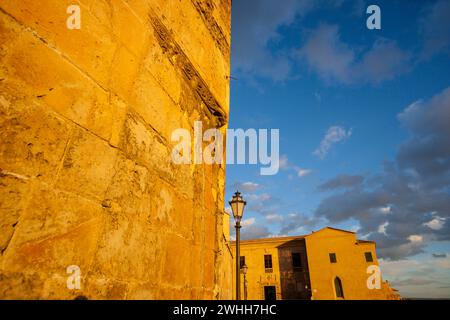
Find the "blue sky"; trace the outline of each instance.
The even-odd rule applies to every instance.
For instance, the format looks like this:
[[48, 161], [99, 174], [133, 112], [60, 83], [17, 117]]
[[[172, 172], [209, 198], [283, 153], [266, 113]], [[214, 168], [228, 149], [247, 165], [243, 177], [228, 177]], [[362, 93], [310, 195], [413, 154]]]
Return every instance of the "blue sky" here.
[[[450, 77], [450, 1], [380, 1], [368, 3], [362, 0], [282, 0], [233, 0], [232, 27], [230, 119], [229, 128], [279, 129], [282, 167], [276, 176], [261, 176], [258, 165], [228, 165], [226, 199], [230, 199], [234, 190], [239, 189], [248, 201], [242, 233], [244, 238], [304, 234], [327, 225], [357, 231], [359, 237], [376, 241], [384, 277], [392, 282], [405, 297], [450, 297], [450, 167]], [[381, 30], [369, 30], [366, 26], [368, 4], [377, 4], [381, 10]]]

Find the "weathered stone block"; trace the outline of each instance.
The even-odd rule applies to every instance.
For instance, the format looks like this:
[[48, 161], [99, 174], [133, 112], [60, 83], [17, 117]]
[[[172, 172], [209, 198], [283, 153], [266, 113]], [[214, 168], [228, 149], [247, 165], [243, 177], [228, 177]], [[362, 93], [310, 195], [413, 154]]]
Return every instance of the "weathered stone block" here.
[[[20, 26], [11, 18], [0, 12], [0, 39], [6, 39], [0, 43], [2, 52], [7, 52], [1, 57], [2, 72], [6, 89], [13, 97], [9, 99], [11, 104], [14, 100], [30, 103], [35, 100], [42, 101], [55, 111], [63, 116], [88, 129], [107, 140], [111, 138], [112, 114], [115, 110], [110, 102], [110, 95], [73, 65], [31, 33]], [[12, 40], [10, 34], [17, 34]]]
[[37, 273], [9, 272], [0, 271], [0, 298], [3, 300], [12, 300], [35, 299], [39, 299], [42, 288], [44, 283], [44, 279]]
[[28, 105], [24, 105], [22, 101], [12, 101], [7, 109], [0, 106], [0, 133], [2, 137], [0, 144], [0, 168], [21, 175], [28, 177], [36, 177], [43, 181], [50, 182], [54, 180], [59, 166], [63, 157], [65, 147], [69, 138], [73, 126], [55, 114], [47, 111], [42, 105], [35, 103]]
[[175, 286], [186, 286], [191, 280], [189, 277], [189, 268], [184, 267], [189, 260], [190, 253], [193, 247], [189, 241], [177, 235], [170, 233], [168, 233], [165, 238], [166, 243], [165, 254], [161, 282]]
[[129, 100], [130, 92], [134, 84], [139, 67], [139, 59], [128, 50], [125, 46], [122, 45], [117, 49], [111, 68], [110, 78], [111, 76], [110, 85], [111, 91], [115, 92], [119, 96], [126, 101]]
[[114, 175], [108, 188], [103, 203], [104, 206], [108, 207], [112, 206], [110, 202], [117, 204], [120, 211], [136, 215], [149, 214], [151, 210], [151, 205], [153, 201], [154, 188], [155, 182], [147, 168], [138, 164], [133, 160], [127, 159], [120, 151], [114, 167]]
[[183, 76], [180, 72], [168, 58], [165, 54], [163, 49], [159, 44], [154, 32], [151, 28], [148, 37], [149, 35], [149, 45], [143, 61], [142, 62], [142, 67], [147, 69], [153, 76], [158, 83], [168, 94], [175, 104], [178, 104], [180, 100], [182, 82], [184, 82]]
[[75, 229], [89, 223], [90, 221], [102, 218], [102, 208], [97, 202], [91, 201], [72, 193], [52, 189], [49, 185], [35, 183], [33, 189], [29, 190], [28, 199], [25, 206], [22, 210], [20, 223], [16, 227], [18, 232], [10, 246], [19, 247], [29, 243], [35, 243], [49, 238], [62, 236], [71, 232]]
[[14, 237], [11, 249], [7, 251], [3, 261], [3, 266], [4, 270], [16, 272], [37, 272], [41, 274], [49, 275], [56, 274], [62, 277], [67, 277], [66, 268], [71, 265], [76, 265], [80, 266], [82, 272], [88, 269], [89, 264], [96, 248], [100, 219], [96, 218], [74, 227], [69, 232], [57, 234], [35, 241], [27, 242], [16, 246]]
[[66, 21], [69, 16], [66, 12], [68, 6], [74, 3], [68, 0], [60, 1], [54, 1], [48, 0], [42, 1], [24, 0], [20, 1], [8, 0], [4, 0], [1, 5], [3, 10], [10, 14], [22, 24], [32, 29], [42, 41], [46, 42], [58, 52], [63, 52], [65, 57], [100, 84], [105, 89], [108, 85], [110, 74], [110, 70], [117, 44], [112, 35], [110, 30], [87, 10], [81, 10], [81, 29], [71, 29], [67, 28]]
[[172, 175], [172, 170], [173, 164], [171, 160], [170, 151], [167, 146], [167, 142], [154, 130], [143, 121], [141, 120], [139, 116], [133, 113], [129, 113], [126, 118], [123, 139], [119, 147], [123, 150], [126, 156], [131, 159], [135, 159], [138, 163], [147, 167], [159, 173], [159, 174], [167, 179], [171, 179]]
[[96, 136], [82, 129], [77, 128], [67, 148], [59, 175], [55, 186], [60, 189], [70, 191], [100, 200], [102, 200], [109, 184], [114, 173], [113, 169], [116, 161], [117, 153], [117, 149], [111, 148], [108, 143]]
[[127, 299], [126, 295], [130, 284], [128, 281], [120, 281], [113, 279], [101, 278], [97, 278], [93, 276], [88, 275], [84, 281], [81, 288], [80, 294], [91, 300], [112, 300]]
[[213, 39], [207, 27], [202, 20], [200, 15], [195, 8], [190, 0], [184, 0], [180, 1], [174, 0], [158, 0], [150, 3], [153, 12], [158, 16], [163, 16], [162, 23], [166, 25], [172, 33], [174, 40], [178, 43], [189, 58], [204, 80], [210, 85], [209, 88], [224, 107], [228, 103], [227, 84], [227, 76], [229, 76], [229, 64], [228, 59], [224, 58]]
[[106, 211], [107, 216], [97, 250], [96, 255], [89, 273], [89, 277], [112, 279], [123, 281], [143, 282], [156, 284], [160, 270], [161, 256], [161, 241], [157, 231], [137, 215], [116, 212], [113, 208]]
[[131, 284], [127, 294], [126, 299], [133, 300], [154, 300], [159, 298], [158, 294], [159, 288], [153, 283], [140, 283], [136, 284]]
[[152, 74], [148, 70], [143, 70], [137, 77], [133, 87], [130, 100], [133, 108], [142, 118], [145, 122], [159, 133], [168, 141], [170, 141], [172, 132], [177, 129], [182, 127], [182, 122], [183, 114], [181, 109], [173, 101], [168, 95], [166, 91], [156, 82]]
[[8, 246], [13, 235], [24, 204], [28, 197], [27, 197], [30, 187], [29, 179], [13, 173], [7, 172], [2, 170], [0, 173], [0, 199], [3, 199], [0, 203], [0, 262], [1, 260], [1, 256]]

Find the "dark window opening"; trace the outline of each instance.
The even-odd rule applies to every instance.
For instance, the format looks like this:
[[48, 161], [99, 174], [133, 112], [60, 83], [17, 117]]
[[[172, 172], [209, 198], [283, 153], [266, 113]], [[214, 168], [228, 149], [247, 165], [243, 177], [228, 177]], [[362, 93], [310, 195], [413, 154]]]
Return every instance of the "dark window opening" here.
[[329, 253], [330, 262], [332, 263], [336, 263], [337, 262], [336, 255], [335, 253]]
[[372, 253], [370, 252], [365, 252], [365, 256], [366, 262], [373, 262], [373, 260]]
[[264, 264], [266, 269], [272, 269], [272, 256], [270, 255], [264, 255]]
[[302, 267], [301, 258], [301, 257], [300, 253], [292, 253], [292, 262], [293, 268], [300, 268]]
[[339, 277], [336, 277], [334, 281], [335, 289], [336, 293], [336, 297], [340, 298], [344, 298], [344, 293], [342, 285], [342, 283]]
[[245, 264], [245, 256], [240, 256], [240, 268], [242, 268]]

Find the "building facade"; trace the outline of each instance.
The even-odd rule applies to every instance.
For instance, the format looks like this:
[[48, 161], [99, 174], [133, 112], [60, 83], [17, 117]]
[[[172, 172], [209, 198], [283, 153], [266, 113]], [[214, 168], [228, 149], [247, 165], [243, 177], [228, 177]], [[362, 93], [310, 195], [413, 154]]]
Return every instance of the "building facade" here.
[[225, 135], [229, 110], [229, 100], [231, 0], [41, 0], [0, 0], [0, 179], [0, 299], [72, 299], [80, 295], [92, 299], [204, 299], [231, 298], [231, 279], [227, 280], [231, 258], [223, 233], [225, 164], [175, 164], [172, 160], [173, 147], [179, 142], [172, 141], [171, 134], [176, 129], [187, 129], [193, 137], [195, 121], [201, 121], [204, 129], [217, 128]]
[[[240, 264], [248, 267], [245, 277], [247, 284], [245, 286], [244, 277], [241, 271], [241, 298], [253, 299], [257, 300], [266, 299], [293, 299], [336, 300], [343, 299], [354, 300], [399, 299], [398, 293], [382, 280], [381, 273], [375, 274], [379, 269], [376, 253], [376, 247], [375, 242], [358, 240], [353, 232], [328, 227], [304, 236], [284, 237], [263, 239], [245, 240], [241, 242], [240, 253]], [[231, 243], [234, 251], [236, 243]]]

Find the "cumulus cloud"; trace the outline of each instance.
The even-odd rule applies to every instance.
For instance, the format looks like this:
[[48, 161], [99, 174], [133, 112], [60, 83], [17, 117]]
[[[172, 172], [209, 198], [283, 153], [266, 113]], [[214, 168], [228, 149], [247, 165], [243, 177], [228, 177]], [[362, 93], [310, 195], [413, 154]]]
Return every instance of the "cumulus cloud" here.
[[253, 82], [258, 78], [270, 79], [274, 81], [283, 81], [291, 78], [296, 60], [290, 53], [290, 49], [282, 48], [276, 49], [276, 45], [282, 42], [284, 36], [280, 31], [280, 27], [289, 27], [297, 20], [314, 11], [323, 8], [344, 8], [352, 15], [361, 15], [365, 13], [364, 0], [351, 1], [345, 0], [325, 0], [321, 1], [307, 0], [285, 0], [281, 1], [265, 0], [252, 1], [244, 0], [234, 0], [232, 8], [232, 37], [231, 50], [232, 72], [240, 78], [245, 78]]
[[252, 202], [258, 203], [256, 202], [263, 203], [272, 200], [273, 198], [270, 194], [264, 193], [260, 194], [252, 194], [248, 195], [248, 199]]
[[382, 38], [377, 39], [371, 47], [361, 54], [349, 44], [345, 43], [342, 39], [337, 25], [322, 24], [314, 30], [310, 31], [306, 41], [302, 47], [297, 51], [297, 57], [302, 61], [304, 61], [311, 71], [315, 72], [319, 77], [328, 82], [335, 81], [346, 84], [361, 83], [377, 83], [382, 81], [391, 79], [407, 71], [410, 60], [410, 55], [398, 47], [395, 41]]
[[448, 185], [450, 178], [450, 127], [447, 120], [450, 119], [450, 88], [448, 88], [428, 101], [418, 101], [412, 104], [399, 115], [399, 119], [407, 128], [413, 132], [414, 137], [402, 145], [397, 156], [397, 160], [400, 166], [404, 168], [410, 168], [414, 174], [420, 177], [420, 187], [437, 188]]
[[391, 208], [388, 204], [387, 206], [379, 208], [380, 212], [383, 214], [389, 214], [391, 212]]
[[245, 219], [241, 221], [241, 226], [246, 227], [250, 226], [254, 224], [256, 220], [254, 217], [250, 217], [252, 218]]
[[423, 237], [420, 235], [410, 235], [408, 238], [408, 240], [412, 243], [421, 243], [423, 241]]
[[449, 257], [440, 257], [437, 259], [415, 259], [411, 258], [402, 260], [390, 261], [383, 259], [379, 260], [384, 278], [390, 282], [396, 289], [398, 289], [403, 297], [416, 298], [449, 298], [449, 292], [450, 284], [449, 271], [450, 261]]
[[431, 220], [425, 223], [424, 224], [424, 225], [433, 230], [439, 230], [443, 228], [445, 224], [446, 219], [438, 216], [436, 217], [435, 217]]
[[[302, 168], [298, 166], [291, 163], [286, 155], [282, 155], [279, 162], [280, 164], [280, 169], [283, 170], [289, 171], [293, 171], [295, 172], [297, 177], [302, 178], [307, 176], [311, 174], [313, 171], [312, 169], [304, 168]], [[290, 179], [291, 179], [295, 176], [291, 175], [289, 175]]]
[[308, 12], [313, 7], [313, 1], [309, 0], [284, 0], [280, 2], [269, 0], [248, 1], [246, 0], [237, 0], [233, 2], [233, 17], [231, 53], [231, 58], [233, 69], [239, 76], [248, 77], [259, 77], [268, 78], [278, 82], [287, 79], [290, 75], [292, 67], [292, 63], [287, 54], [281, 51], [273, 52], [269, 49], [269, 44], [280, 40], [282, 36], [278, 31], [279, 27], [291, 25], [297, 16]]
[[249, 201], [245, 210], [252, 211], [260, 214], [265, 216], [276, 213], [278, 211], [278, 207], [281, 203], [279, 199], [269, 194], [265, 193], [258, 194], [250, 194], [245, 198]]
[[260, 188], [260, 185], [258, 183], [247, 181], [249, 182], [237, 182], [232, 185], [233, 190], [235, 189], [245, 193], [252, 193], [256, 191]]
[[282, 222], [280, 230], [280, 234], [290, 234], [297, 235], [303, 233], [307, 230], [309, 230], [320, 223], [321, 219], [317, 219], [313, 216], [307, 216], [303, 214], [297, 213], [290, 213]]
[[348, 73], [355, 58], [355, 55], [348, 45], [340, 41], [339, 31], [337, 26], [323, 24], [311, 32], [305, 44], [298, 52], [298, 57], [305, 60], [310, 68], [326, 80], [338, 79], [345, 82], [350, 82], [350, 74]]
[[424, 44], [421, 56], [422, 59], [429, 59], [434, 55], [442, 51], [448, 54], [450, 46], [450, 2], [446, 0], [440, 0], [430, 5], [424, 10], [423, 17], [420, 22], [420, 33], [423, 39]]
[[326, 191], [333, 190], [341, 188], [348, 188], [357, 186], [361, 185], [365, 178], [361, 175], [353, 175], [341, 174], [327, 181], [319, 186], [318, 189], [321, 191]]
[[389, 224], [389, 222], [385, 222], [379, 226], [377, 230], [377, 232], [382, 234], [386, 235], [386, 228]]
[[269, 214], [265, 216], [267, 222], [270, 223], [279, 223], [283, 221], [284, 219], [284, 217], [282, 215], [274, 213], [275, 214]]
[[351, 16], [355, 15], [360, 17], [366, 14], [367, 1], [361, 0], [350, 1], [342, 0], [326, 0], [322, 1], [304, 0], [284, 0], [280, 2], [269, 0], [250, 1], [246, 0], [233, 0], [232, 40], [231, 49], [232, 72], [235, 76], [246, 79], [253, 83], [260, 79], [270, 79], [274, 81], [284, 81], [292, 78], [299, 62], [328, 82], [333, 81], [346, 84], [365, 83], [377, 83], [391, 79], [409, 71], [415, 59], [426, 60], [439, 53], [450, 54], [450, 1], [441, 0], [425, 4], [418, 22], [417, 37], [420, 41], [420, 48], [405, 50], [399, 47], [396, 41], [380, 37], [370, 45], [365, 47], [346, 42], [342, 39], [338, 25], [322, 24], [311, 30], [305, 32], [307, 36], [298, 49], [283, 46], [284, 36], [280, 28], [289, 28], [301, 19], [317, 10], [334, 8]]
[[[250, 217], [241, 221], [241, 239], [245, 240], [250, 239], [264, 238], [273, 235], [266, 226], [258, 221], [255, 217]], [[235, 234], [236, 236], [234, 224], [233, 222], [230, 226], [230, 238], [235, 241]]]
[[324, 159], [328, 153], [333, 144], [337, 143], [350, 137], [352, 133], [351, 129], [347, 130], [340, 126], [333, 126], [328, 129], [319, 146], [313, 153], [313, 154], [317, 156], [321, 159]]
[[393, 285], [402, 287], [403, 286], [421, 286], [425, 285], [432, 284], [436, 283], [436, 281], [425, 278], [410, 278], [406, 279], [393, 282]]
[[[248, 225], [241, 229], [241, 239], [244, 240], [262, 238], [270, 237], [272, 234], [268, 229], [266, 226], [257, 223], [253, 223], [255, 224]], [[232, 226], [230, 226], [230, 234], [233, 240], [234, 238], [235, 240], [235, 228]]]
[[[447, 122], [450, 117], [450, 87], [428, 100], [416, 102], [407, 107], [399, 116], [399, 120], [410, 133], [410, 138], [400, 145], [394, 161], [385, 162], [382, 172], [368, 177], [362, 183], [332, 194], [321, 201], [315, 212], [318, 217], [323, 217], [332, 223], [336, 223], [356, 219], [361, 227], [361, 234], [369, 234], [368, 238], [376, 241], [379, 255], [388, 259], [401, 259], [422, 252], [429, 241], [450, 241], [450, 225], [448, 217], [450, 216], [450, 127]], [[339, 177], [324, 184], [332, 187], [338, 185]], [[388, 212], [384, 210], [379, 208], [389, 208]]]

